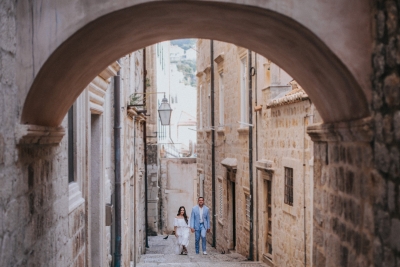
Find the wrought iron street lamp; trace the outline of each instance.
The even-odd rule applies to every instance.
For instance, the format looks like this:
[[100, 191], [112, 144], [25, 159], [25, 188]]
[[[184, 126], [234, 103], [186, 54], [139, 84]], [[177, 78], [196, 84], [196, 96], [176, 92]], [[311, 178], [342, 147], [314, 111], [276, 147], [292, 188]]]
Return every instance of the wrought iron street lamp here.
[[165, 96], [165, 93], [164, 95], [164, 99], [163, 97], [162, 102], [159, 107], [158, 110], [161, 123], [161, 125], [170, 125], [170, 121], [172, 110], [169, 103], [168, 104], [168, 100]]

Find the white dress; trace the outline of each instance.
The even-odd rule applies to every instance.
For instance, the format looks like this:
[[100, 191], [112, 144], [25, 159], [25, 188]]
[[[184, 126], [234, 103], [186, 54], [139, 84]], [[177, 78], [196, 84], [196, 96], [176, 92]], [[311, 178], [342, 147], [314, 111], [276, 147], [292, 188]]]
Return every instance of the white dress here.
[[182, 250], [182, 246], [183, 246], [187, 247], [189, 244], [190, 226], [189, 219], [187, 224], [184, 218], [175, 218], [174, 221], [174, 226], [176, 226], [176, 234], [178, 237], [176, 238], [175, 251], [176, 254], [180, 254]]

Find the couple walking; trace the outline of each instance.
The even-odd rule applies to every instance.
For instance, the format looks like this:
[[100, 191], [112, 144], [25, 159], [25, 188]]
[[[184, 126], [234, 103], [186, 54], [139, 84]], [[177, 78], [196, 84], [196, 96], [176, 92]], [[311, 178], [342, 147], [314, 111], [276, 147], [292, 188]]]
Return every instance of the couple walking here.
[[202, 241], [202, 250], [204, 255], [207, 255], [206, 248], [206, 232], [210, 232], [210, 227], [209, 208], [204, 205], [204, 198], [199, 196], [198, 201], [198, 205], [192, 208], [190, 219], [187, 216], [185, 207], [181, 206], [178, 211], [177, 217], [175, 219], [174, 225], [175, 235], [177, 239], [176, 244], [175, 253], [180, 254], [187, 255], [187, 247], [189, 244], [189, 239], [190, 231], [195, 233], [195, 246], [196, 254], [199, 254], [199, 248], [200, 236]]

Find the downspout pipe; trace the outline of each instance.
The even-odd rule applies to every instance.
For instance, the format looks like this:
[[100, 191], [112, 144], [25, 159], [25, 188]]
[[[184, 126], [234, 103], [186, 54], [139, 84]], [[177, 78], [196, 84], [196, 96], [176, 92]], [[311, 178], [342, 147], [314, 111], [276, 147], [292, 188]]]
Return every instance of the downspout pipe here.
[[120, 73], [118, 70], [117, 76], [114, 77], [114, 147], [115, 181], [114, 185], [115, 189], [115, 204], [114, 202], [115, 210], [115, 240], [114, 263], [114, 267], [121, 267], [121, 127], [120, 94]]
[[214, 89], [214, 49], [213, 40], [210, 40], [210, 54], [211, 76], [211, 130], [211, 137], [212, 155], [211, 159], [212, 163], [212, 210], [213, 230], [213, 234], [212, 247], [216, 248], [216, 204], [215, 187], [216, 189], [215, 180], [215, 112]]
[[306, 223], [306, 178], [305, 172], [306, 174], [306, 168], [305, 149], [306, 127], [306, 123], [309, 116], [307, 113], [304, 117], [303, 124], [303, 215], [304, 237], [304, 266], [307, 266], [307, 252], [306, 250], [307, 246], [307, 242]]
[[[145, 195], [145, 244], [146, 248], [149, 248], [148, 241], [148, 181], [147, 160], [147, 134], [146, 129], [147, 125], [145, 120], [143, 123], [143, 132], [144, 154], [144, 163], [145, 169], [144, 167]], [[144, 94], [143, 102], [145, 108], [146, 106], [147, 97], [146, 94], [146, 77], [147, 73], [146, 66], [146, 48], [143, 48], [143, 96]]]
[[250, 197], [250, 235], [249, 260], [253, 261], [254, 255], [254, 238], [253, 233], [254, 235], [253, 222], [253, 211], [254, 207], [253, 190], [253, 123], [252, 116], [253, 112], [252, 101], [252, 78], [253, 74], [252, 61], [252, 54], [251, 50], [248, 50], [248, 84], [249, 88], [248, 94], [249, 92], [248, 99], [249, 103], [248, 107], [249, 117], [249, 170]]
[[[257, 61], [257, 53], [255, 53], [254, 57], [255, 61], [254, 66], [255, 64], [255, 71], [253, 74], [255, 78], [254, 90], [255, 96], [255, 106], [258, 106], [258, 89], [257, 68], [258, 68]], [[256, 159], [254, 160], [258, 161], [258, 151], [259, 153], [258, 146], [258, 112], [256, 112], [255, 115], [255, 124], [256, 128], [255, 137], [255, 155]], [[257, 235], [255, 243], [256, 243], [256, 252], [257, 250], [256, 257], [257, 262], [259, 259], [259, 236], [261, 235]], [[259, 204], [258, 189], [255, 194], [256, 202], [256, 209], [259, 209]], [[255, 172], [256, 189], [260, 188], [259, 187], [258, 185], [259, 181], [258, 176], [258, 171]], [[257, 230], [258, 232], [260, 228], [259, 221], [259, 212], [256, 213]]]

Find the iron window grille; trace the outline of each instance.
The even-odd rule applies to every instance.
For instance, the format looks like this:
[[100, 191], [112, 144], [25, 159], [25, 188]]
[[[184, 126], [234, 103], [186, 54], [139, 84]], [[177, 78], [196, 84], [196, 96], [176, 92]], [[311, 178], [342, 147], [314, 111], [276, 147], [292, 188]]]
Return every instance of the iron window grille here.
[[292, 206], [293, 206], [293, 168], [291, 168], [285, 167], [285, 186], [284, 199], [284, 203], [289, 205]]

